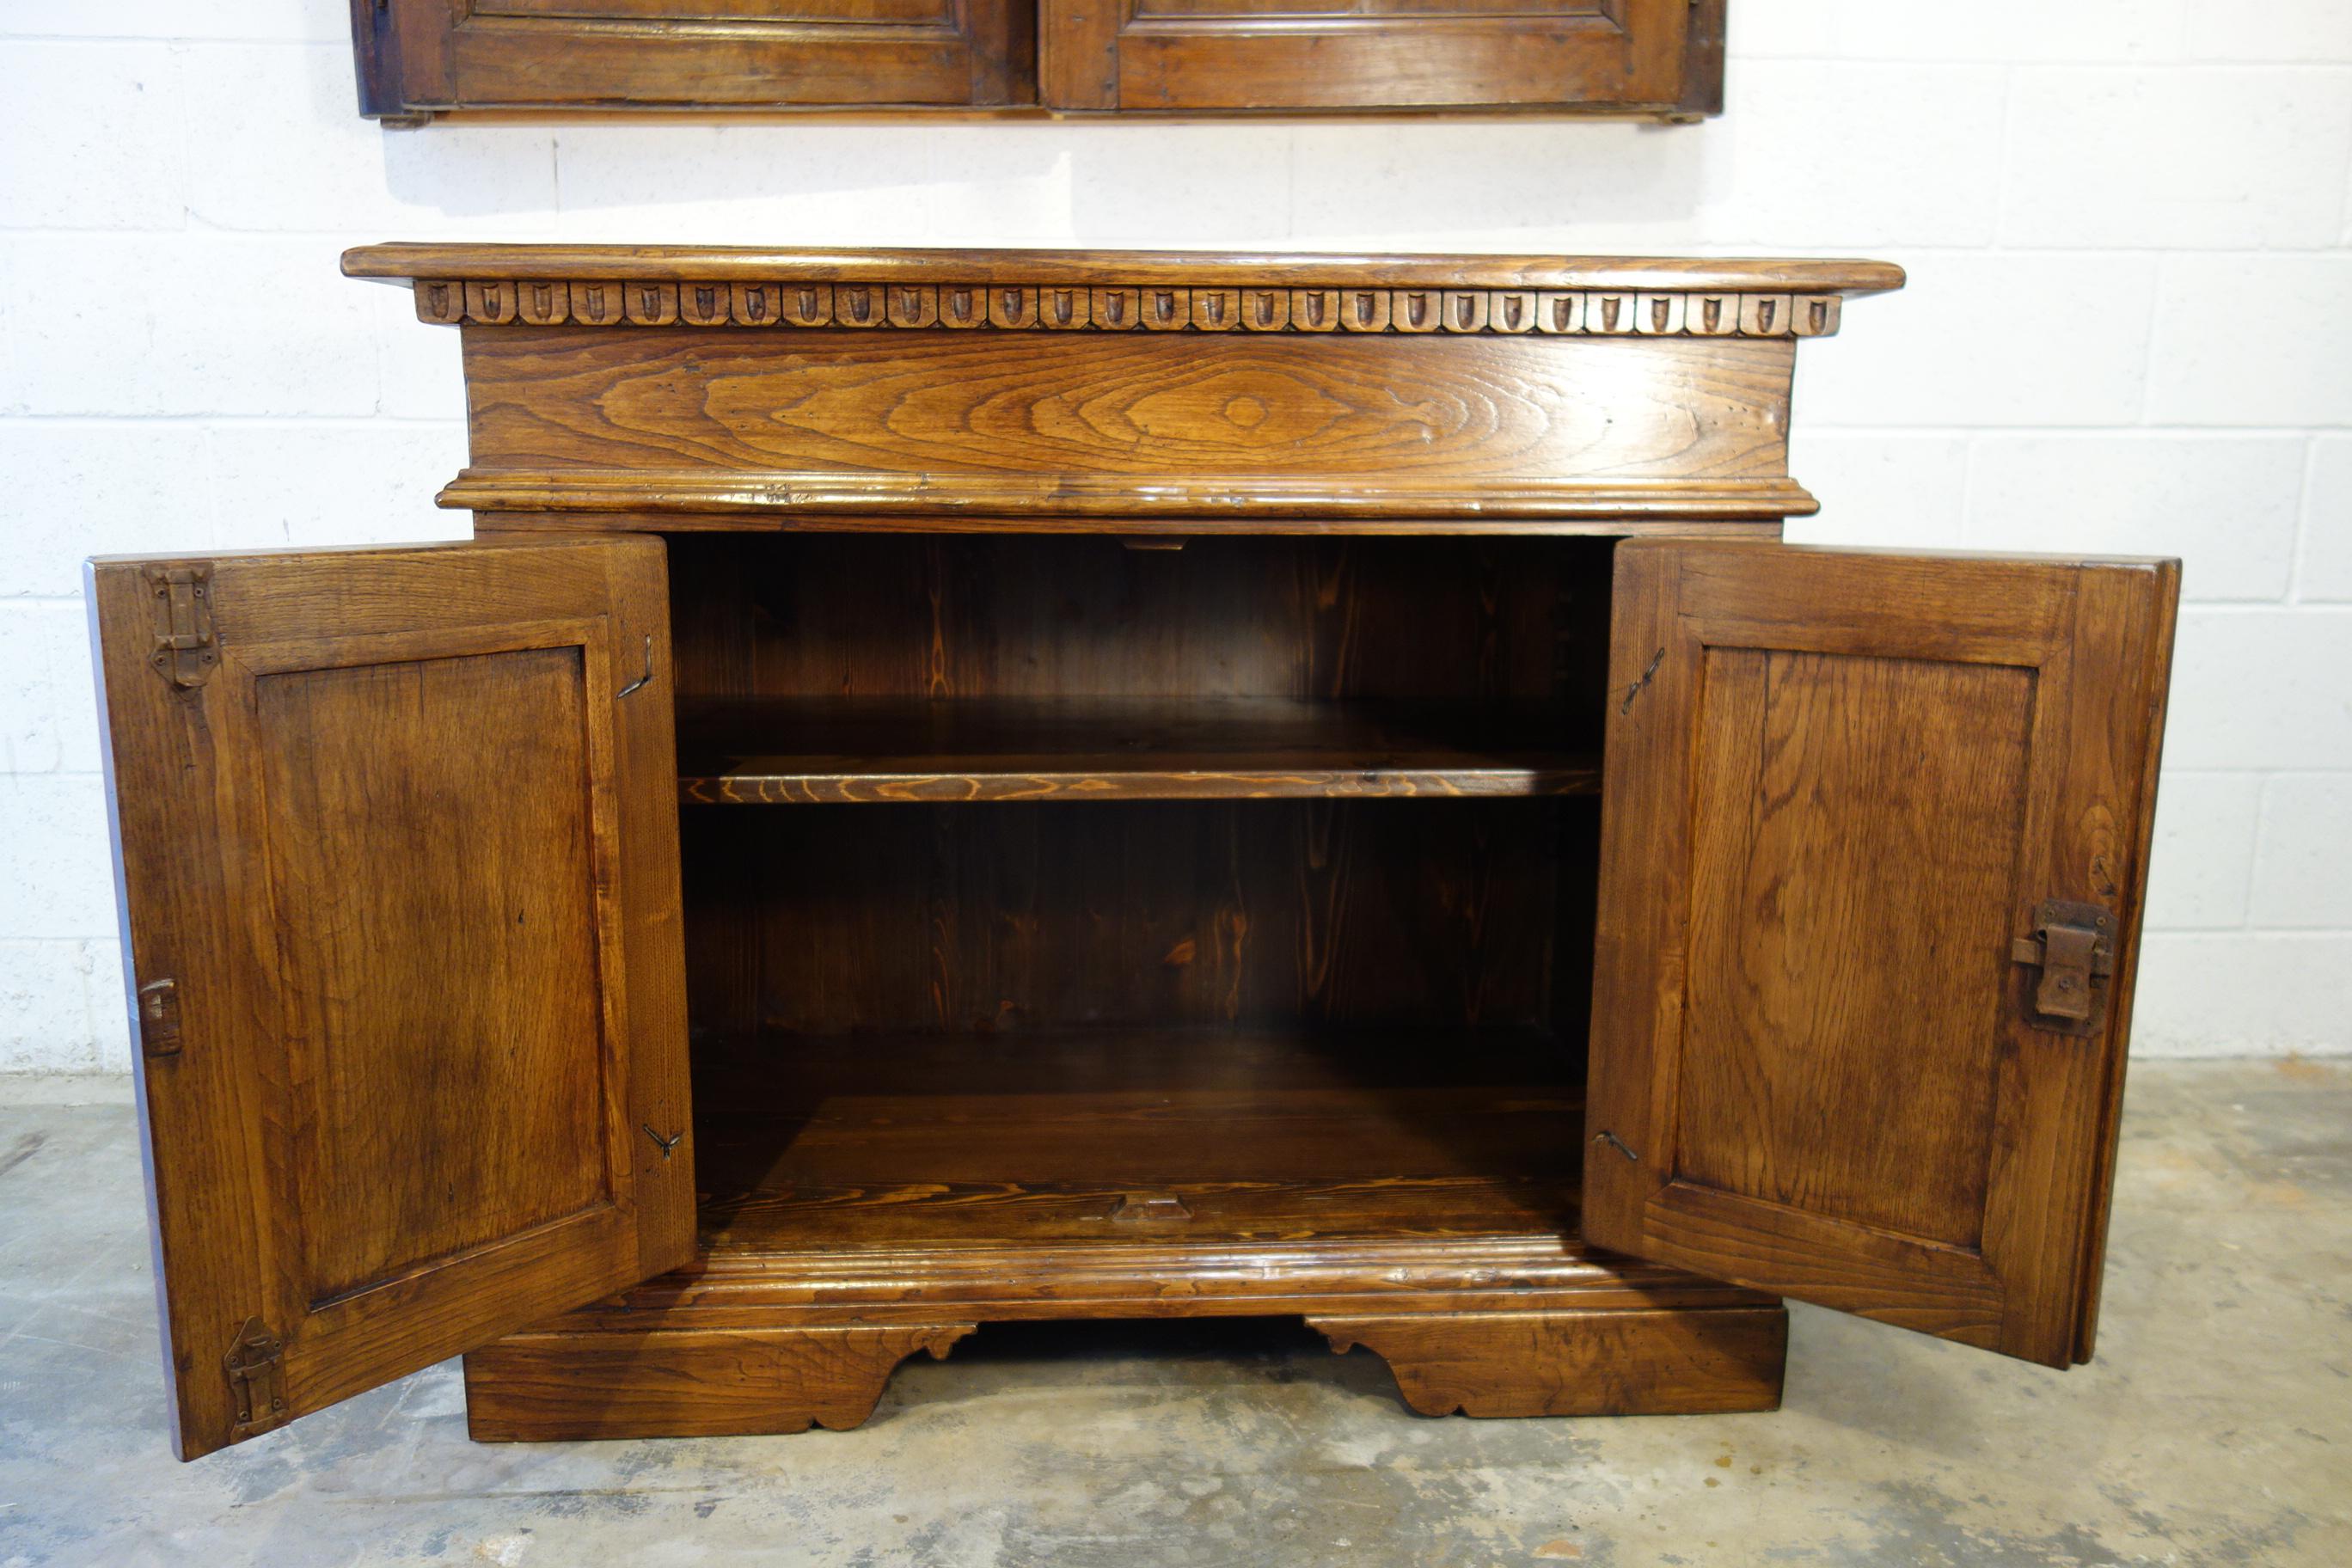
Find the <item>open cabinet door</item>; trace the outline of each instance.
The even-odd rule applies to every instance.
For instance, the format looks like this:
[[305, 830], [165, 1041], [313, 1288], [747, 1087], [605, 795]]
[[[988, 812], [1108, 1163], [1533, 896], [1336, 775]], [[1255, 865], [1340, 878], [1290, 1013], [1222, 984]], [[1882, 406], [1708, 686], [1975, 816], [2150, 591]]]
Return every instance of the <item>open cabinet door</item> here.
[[1617, 554], [1595, 998], [1585, 1156], [1585, 1237], [1601, 1246], [2058, 1367], [2088, 1358], [2095, 1310], [2178, 583], [2178, 563], [1916, 556], [1756, 544], [1659, 542], [1622, 545]]
[[666, 586], [658, 540], [601, 540], [91, 563], [89, 593], [103, 704], [166, 1367], [184, 1459], [240, 1440], [689, 1259], [693, 1224]]

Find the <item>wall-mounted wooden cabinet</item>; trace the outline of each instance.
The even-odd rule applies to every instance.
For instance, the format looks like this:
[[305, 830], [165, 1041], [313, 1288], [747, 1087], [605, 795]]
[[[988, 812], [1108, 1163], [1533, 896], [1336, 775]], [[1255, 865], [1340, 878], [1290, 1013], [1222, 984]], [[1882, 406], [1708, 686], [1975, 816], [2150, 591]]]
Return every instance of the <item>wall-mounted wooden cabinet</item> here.
[[362, 111], [392, 122], [418, 123], [449, 110], [909, 109], [1004, 112], [1245, 112], [1510, 110], [1696, 117], [1720, 110], [1724, 0], [352, 0]]

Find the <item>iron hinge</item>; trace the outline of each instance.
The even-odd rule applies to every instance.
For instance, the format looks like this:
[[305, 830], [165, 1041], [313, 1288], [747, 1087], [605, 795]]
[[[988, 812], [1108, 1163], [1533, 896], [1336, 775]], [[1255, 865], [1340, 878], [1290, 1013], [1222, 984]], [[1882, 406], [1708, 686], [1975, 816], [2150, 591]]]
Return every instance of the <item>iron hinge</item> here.
[[140, 986], [138, 993], [138, 1011], [142, 1055], [152, 1058], [180, 1054], [182, 1043], [181, 1015], [174, 979], [163, 978]]
[[2116, 916], [2101, 905], [2048, 899], [2036, 907], [2032, 934], [2013, 940], [2011, 956], [2015, 963], [2040, 968], [2039, 981], [2027, 1002], [2030, 1022], [2036, 1027], [2084, 1036], [2094, 1033], [2104, 1019], [2108, 986], [2116, 963]]
[[145, 574], [154, 602], [156, 634], [150, 663], [174, 687], [187, 689], [203, 685], [218, 663], [212, 604], [212, 566], [207, 563], [148, 567]]
[[282, 1364], [284, 1347], [282, 1339], [257, 1316], [248, 1318], [223, 1359], [236, 1409], [236, 1425], [240, 1427], [272, 1426], [287, 1418]]

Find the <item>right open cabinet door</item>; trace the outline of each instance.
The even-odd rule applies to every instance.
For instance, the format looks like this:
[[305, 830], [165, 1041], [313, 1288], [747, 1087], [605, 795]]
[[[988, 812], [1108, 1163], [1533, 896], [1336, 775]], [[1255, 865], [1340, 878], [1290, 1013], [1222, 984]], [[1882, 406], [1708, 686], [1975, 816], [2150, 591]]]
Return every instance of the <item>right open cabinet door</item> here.
[[2178, 585], [2178, 563], [1923, 556], [1759, 544], [1659, 541], [1622, 545], [1616, 558], [1597, 962], [1585, 1152], [1584, 1237], [1598, 1245], [2056, 1367], [2088, 1358], [2095, 1313]]

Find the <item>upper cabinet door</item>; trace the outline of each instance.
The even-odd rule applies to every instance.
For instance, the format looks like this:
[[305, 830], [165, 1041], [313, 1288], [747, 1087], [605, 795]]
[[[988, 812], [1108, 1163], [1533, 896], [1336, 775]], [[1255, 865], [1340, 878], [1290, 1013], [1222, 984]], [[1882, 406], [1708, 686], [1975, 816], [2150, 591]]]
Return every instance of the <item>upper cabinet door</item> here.
[[1153, 110], [1255, 110], [1458, 107], [1578, 109], [1695, 115], [1720, 110], [1724, 0], [1039, 0], [1044, 101], [1063, 109]]
[[984, 106], [1034, 101], [1034, 13], [1028, 0], [354, 0], [353, 25], [362, 113], [395, 119], [464, 108], [745, 108], [827, 105]]
[[1762, 545], [1663, 542], [1622, 545], [1617, 554], [1599, 936], [1585, 1163], [1585, 1237], [1601, 1246], [2054, 1366], [2088, 1358], [2095, 1310], [2178, 584], [2178, 563], [1924, 557]]
[[657, 540], [609, 540], [92, 563], [88, 582], [102, 690], [166, 1353], [183, 1458], [235, 1442], [689, 1259], [693, 1221], [665, 569]]

